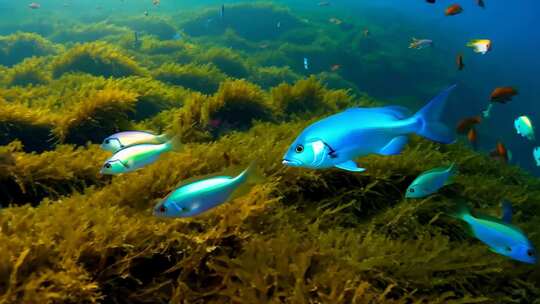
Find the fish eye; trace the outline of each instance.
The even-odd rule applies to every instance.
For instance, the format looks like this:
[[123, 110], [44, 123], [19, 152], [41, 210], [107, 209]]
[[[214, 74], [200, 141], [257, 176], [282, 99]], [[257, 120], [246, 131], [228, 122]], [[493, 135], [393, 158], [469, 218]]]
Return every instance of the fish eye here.
[[168, 210], [167, 209], [165, 206], [161, 205], [159, 208], [159, 212], [164, 213]]
[[296, 146], [295, 151], [296, 153], [300, 153], [304, 151], [304, 149], [303, 145], [300, 145], [300, 144]]
[[106, 168], [111, 168], [111, 164], [109, 163], [107, 163], [103, 166]]
[[508, 246], [506, 247], [505, 248], [506, 251], [511, 252], [512, 250], [512, 248]]
[[109, 138], [108, 140], [107, 138], [104, 142], [105, 144], [109, 144], [110, 142]]
[[534, 255], [534, 251], [532, 249], [528, 249], [530, 250], [527, 250], [527, 254], [530, 258], [531, 257]]
[[415, 192], [414, 188], [410, 188], [409, 191], [409, 192], [414, 193]]

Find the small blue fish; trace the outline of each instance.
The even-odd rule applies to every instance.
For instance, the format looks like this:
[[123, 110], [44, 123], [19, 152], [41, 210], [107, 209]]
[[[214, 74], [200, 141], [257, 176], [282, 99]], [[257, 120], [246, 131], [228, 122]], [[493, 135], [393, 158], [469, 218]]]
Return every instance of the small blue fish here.
[[424, 172], [415, 179], [407, 189], [405, 197], [408, 198], [422, 198], [430, 195], [436, 192], [441, 188], [446, 185], [450, 182], [451, 178], [456, 172], [454, 163], [448, 167], [442, 167], [429, 170]]
[[358, 157], [370, 154], [395, 155], [400, 153], [408, 141], [408, 134], [414, 133], [434, 141], [447, 144], [455, 141], [455, 133], [440, 121], [440, 117], [448, 96], [455, 86], [452, 86], [443, 91], [414, 115], [409, 116], [407, 109], [397, 106], [392, 106], [373, 108], [352, 108], [318, 121], [304, 129], [291, 145], [285, 154], [282, 163], [288, 166], [321, 169], [335, 167], [350, 171], [361, 172], [366, 169], [359, 168], [353, 160]]
[[489, 246], [490, 250], [494, 252], [518, 261], [531, 264], [535, 264], [537, 260], [536, 250], [525, 234], [518, 227], [511, 225], [512, 211], [512, 207], [510, 203], [505, 201], [502, 206], [503, 211], [503, 215], [501, 219], [485, 216], [472, 216], [469, 209], [465, 204], [461, 204], [458, 211], [454, 216], [462, 220], [468, 224], [474, 237], [478, 239]]
[[305, 56], [303, 59], [303, 61], [305, 70], [308, 70], [309, 69], [308, 60]]
[[227, 201], [236, 190], [247, 181], [248, 177], [252, 171], [252, 166], [235, 177], [225, 176], [221, 176], [204, 179], [182, 186], [172, 192], [161, 202], [155, 206], [153, 214], [159, 217], [190, 217], [198, 215]]
[[533, 150], [533, 156], [536, 162], [536, 165], [539, 166], [540, 166], [540, 147], [535, 147]]
[[225, 7], [223, 3], [220, 10], [220, 17], [223, 21], [225, 13]]
[[174, 34], [172, 38], [172, 40], [177, 41], [181, 40], [182, 38], [182, 34], [179, 32], [178, 32]]
[[126, 131], [122, 132], [116, 133], [104, 139], [100, 147], [105, 150], [110, 151], [114, 153], [124, 148], [135, 145], [140, 144], [161, 144], [167, 142], [168, 138], [167, 135], [156, 135], [152, 133], [144, 131]]

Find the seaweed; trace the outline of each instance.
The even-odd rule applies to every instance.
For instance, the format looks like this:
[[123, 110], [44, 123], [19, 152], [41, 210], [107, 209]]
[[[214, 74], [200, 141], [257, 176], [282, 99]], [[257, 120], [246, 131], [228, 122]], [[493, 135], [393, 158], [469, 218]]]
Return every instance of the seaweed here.
[[42, 58], [36, 57], [32, 57], [24, 60], [23, 62], [16, 65], [9, 69], [5, 72], [5, 76], [4, 83], [8, 86], [17, 86], [40, 85], [46, 84], [50, 81], [51, 77], [50, 73], [43, 67], [46, 65], [46, 60]]
[[252, 75], [250, 79], [253, 82], [261, 86], [262, 88], [267, 89], [274, 87], [282, 83], [292, 84], [293, 83], [300, 79], [300, 76], [292, 71], [289, 67], [283, 67], [272, 66], [268, 67], [261, 67], [256, 70]]
[[138, 95], [135, 93], [112, 88], [106, 88], [94, 92], [67, 113], [58, 118], [57, 123], [53, 131], [55, 135], [60, 142], [67, 142], [82, 145], [88, 142], [100, 142], [109, 135], [119, 130], [125, 129], [129, 127], [128, 114], [134, 111]]
[[313, 115], [321, 114], [327, 112], [333, 112], [337, 110], [348, 106], [352, 104], [352, 99], [346, 90], [328, 91], [313, 75], [308, 78], [300, 80], [293, 85], [283, 83], [271, 90], [273, 104], [281, 111], [281, 115], [289, 118], [300, 115], [300, 116], [308, 114]]
[[97, 40], [102, 39], [108, 36], [119, 36], [130, 32], [127, 28], [115, 26], [107, 23], [102, 22], [100, 23], [95, 23], [86, 25], [82, 25], [74, 26], [67, 28], [63, 28], [56, 31], [50, 36], [51, 40], [58, 43], [73, 42], [83, 43], [87, 42], [91, 42]]
[[177, 29], [168, 21], [158, 17], [131, 17], [127, 18], [112, 20], [110, 22], [117, 25], [127, 27], [135, 31], [155, 36], [163, 40], [168, 39], [172, 39], [175, 34], [177, 33]]
[[185, 87], [191, 89], [207, 94], [215, 93], [219, 86], [220, 82], [224, 81], [227, 76], [211, 64], [204, 65], [188, 64], [189, 65], [166, 64], [155, 70], [154, 74], [154, 78], [164, 82]]
[[0, 37], [0, 65], [12, 66], [22, 61], [26, 58], [37, 56], [43, 56], [55, 54], [61, 50], [61, 48], [55, 45], [38, 34], [18, 32], [18, 33], [7, 36]]
[[237, 78], [243, 78], [247, 77], [249, 72], [248, 67], [244, 60], [241, 57], [241, 56], [230, 49], [224, 48], [211, 48], [199, 56], [198, 61], [202, 63], [212, 63], [217, 67], [223, 72], [230, 76]]
[[122, 77], [134, 75], [142, 75], [143, 71], [134, 60], [130, 58], [114, 47], [104, 42], [92, 42], [94, 43], [79, 44], [69, 50], [60, 57], [56, 58], [52, 64], [53, 77], [59, 77], [65, 73], [74, 72], [82, 72], [91, 74], [96, 76], [113, 77]]

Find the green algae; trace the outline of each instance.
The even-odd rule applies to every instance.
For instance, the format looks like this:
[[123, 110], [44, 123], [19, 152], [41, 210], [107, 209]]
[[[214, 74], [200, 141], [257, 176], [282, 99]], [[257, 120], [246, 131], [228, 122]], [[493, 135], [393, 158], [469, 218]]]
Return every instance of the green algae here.
[[[4, 67], [0, 99], [0, 150], [0, 162], [0, 253], [0, 303], [14, 303], [534, 303], [540, 296], [540, 271], [489, 252], [483, 244], [467, 237], [462, 225], [447, 215], [459, 200], [465, 200], [475, 208], [497, 216], [500, 201], [505, 197], [514, 203], [514, 222], [538, 245], [540, 182], [521, 170], [477, 153], [460, 144], [442, 146], [414, 136], [402, 155], [370, 156], [357, 160], [368, 171], [357, 175], [335, 169], [318, 171], [284, 167], [280, 159], [292, 140], [312, 121], [350, 106], [371, 106], [383, 104], [346, 82], [353, 69], [329, 73], [330, 62], [320, 50], [324, 49], [334, 57], [333, 46], [299, 28], [289, 33], [290, 43], [273, 52], [265, 50], [248, 59], [242, 51], [208, 45], [204, 38], [188, 43], [143, 37], [140, 48], [127, 47], [129, 38], [115, 43], [116, 27], [100, 24], [73, 30], [106, 37], [103, 42], [76, 45], [59, 54], [63, 47], [32, 36], [32, 44], [49, 46], [13, 59]], [[195, 218], [168, 220], [152, 217], [154, 204], [186, 179], [246, 166], [255, 159], [264, 178], [245, 195]], [[98, 175], [99, 169], [109, 154], [97, 146], [109, 133], [134, 128], [181, 135], [184, 145], [182, 151], [170, 153], [143, 170], [111, 178]], [[433, 196], [422, 200], [404, 200], [404, 191], [416, 176], [427, 169], [456, 161], [460, 171], [454, 182]], [[393, 53], [378, 54], [375, 42], [355, 36], [363, 53], [361, 68], [374, 72], [381, 61], [393, 62]], [[168, 39], [175, 28], [166, 21], [135, 19], [114, 23], [137, 29], [140, 21], [158, 24], [148, 32]], [[301, 80], [302, 68], [298, 56], [308, 53], [321, 68], [317, 75]], [[234, 30], [246, 49], [264, 39], [259, 33]], [[259, 13], [275, 14], [273, 6], [256, 6]], [[386, 66], [398, 73], [416, 60], [405, 64]], [[67, 33], [56, 41], [84, 39]], [[196, 16], [187, 23], [198, 24], [204, 17]], [[230, 7], [233, 16], [247, 12]], [[314, 42], [315, 48], [301, 46], [306, 41]]]

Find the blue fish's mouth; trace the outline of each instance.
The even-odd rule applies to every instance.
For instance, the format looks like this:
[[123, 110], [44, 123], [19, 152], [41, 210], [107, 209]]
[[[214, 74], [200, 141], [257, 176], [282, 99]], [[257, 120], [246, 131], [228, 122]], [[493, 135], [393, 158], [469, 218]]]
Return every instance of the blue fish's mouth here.
[[300, 166], [301, 164], [301, 162], [294, 160], [283, 159], [282, 162], [283, 165], [290, 166]]

